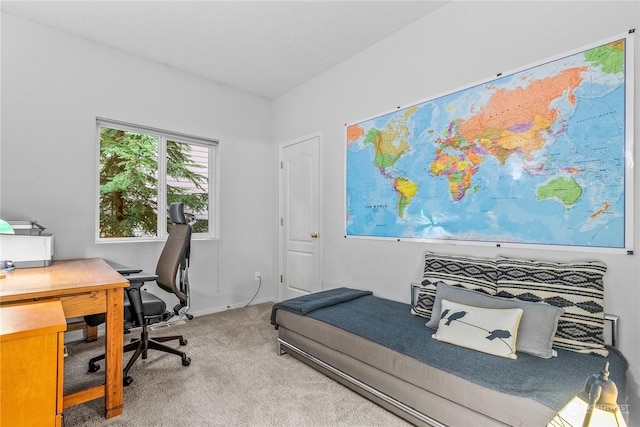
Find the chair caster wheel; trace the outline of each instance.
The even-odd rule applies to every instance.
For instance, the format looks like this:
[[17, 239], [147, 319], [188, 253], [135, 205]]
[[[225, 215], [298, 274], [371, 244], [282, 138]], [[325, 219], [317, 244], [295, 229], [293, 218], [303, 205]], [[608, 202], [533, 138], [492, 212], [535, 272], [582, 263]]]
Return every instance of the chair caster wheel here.
[[93, 373], [93, 372], [97, 372], [100, 368], [100, 364], [90, 363], [88, 368], [88, 372]]
[[179, 340], [179, 344], [182, 346], [188, 345], [187, 344], [188, 341], [186, 339], [182, 338]]
[[127, 376], [123, 378], [123, 382], [124, 386], [128, 386], [133, 382], [133, 378], [131, 376]]
[[191, 362], [191, 359], [188, 357], [184, 357], [182, 360], [182, 365], [185, 366], [189, 366]]

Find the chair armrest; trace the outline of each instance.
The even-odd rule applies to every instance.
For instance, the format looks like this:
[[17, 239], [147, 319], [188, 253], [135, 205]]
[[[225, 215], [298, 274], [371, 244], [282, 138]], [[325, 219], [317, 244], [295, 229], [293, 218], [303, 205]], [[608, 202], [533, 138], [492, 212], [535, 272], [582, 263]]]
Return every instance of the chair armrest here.
[[116, 271], [122, 275], [127, 275], [139, 273], [143, 271], [142, 269], [138, 268], [127, 267], [124, 267], [120, 268], [116, 268]]
[[142, 299], [140, 292], [140, 289], [142, 282], [135, 285], [125, 288], [129, 302], [132, 308], [136, 318], [139, 327], [144, 325], [144, 319]]
[[123, 274], [123, 277], [129, 281], [130, 285], [129, 287], [125, 288], [130, 303], [137, 320], [139, 326], [144, 325], [144, 319], [142, 297], [141, 299], [140, 289], [145, 282], [155, 281], [158, 277], [156, 274], [138, 273], [136, 274]]
[[110, 260], [105, 260], [105, 262], [115, 270], [122, 275], [126, 275], [139, 273], [142, 272], [142, 269], [130, 267], [120, 264]]
[[159, 276], [154, 274], [142, 273], [139, 273], [135, 274], [126, 274], [122, 276], [127, 279], [130, 283], [143, 283], [157, 280]]

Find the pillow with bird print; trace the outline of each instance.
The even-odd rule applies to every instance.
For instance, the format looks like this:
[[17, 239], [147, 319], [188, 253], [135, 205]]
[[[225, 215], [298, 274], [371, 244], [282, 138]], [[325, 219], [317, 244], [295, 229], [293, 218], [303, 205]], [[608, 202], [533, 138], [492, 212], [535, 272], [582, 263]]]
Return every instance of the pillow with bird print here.
[[433, 307], [433, 315], [425, 325], [435, 330], [439, 324], [441, 309], [441, 300], [446, 299], [453, 302], [485, 308], [520, 308], [524, 310], [518, 329], [517, 346], [518, 352], [526, 353], [543, 358], [550, 358], [556, 354], [552, 347], [557, 328], [559, 317], [565, 312], [562, 308], [546, 304], [541, 304], [509, 298], [503, 298], [492, 296], [466, 289], [447, 285], [443, 283], [438, 283], [436, 297]]
[[512, 359], [516, 359], [516, 344], [518, 329], [523, 312], [522, 308], [494, 309], [478, 307], [457, 303], [445, 299], [441, 301], [442, 308], [440, 321], [436, 332], [431, 336], [436, 340], [498, 356]]

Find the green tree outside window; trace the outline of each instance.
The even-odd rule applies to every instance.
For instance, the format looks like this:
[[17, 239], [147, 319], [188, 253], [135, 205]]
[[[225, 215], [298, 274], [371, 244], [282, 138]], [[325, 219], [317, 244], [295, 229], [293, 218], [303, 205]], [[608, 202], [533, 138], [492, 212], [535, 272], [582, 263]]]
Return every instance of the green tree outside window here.
[[[100, 238], [145, 237], [153, 237], [158, 235], [159, 160], [158, 156], [160, 144], [165, 140], [156, 136], [108, 127], [99, 127], [100, 136], [99, 233]], [[209, 205], [208, 176], [208, 151], [210, 147], [181, 142], [166, 140], [166, 152], [165, 167], [166, 184], [164, 194], [166, 198], [166, 206], [173, 202], [183, 202], [186, 210], [196, 215], [198, 219], [194, 226], [194, 232], [201, 232], [205, 233], [209, 231], [208, 216]], [[171, 226], [167, 218], [167, 227]]]

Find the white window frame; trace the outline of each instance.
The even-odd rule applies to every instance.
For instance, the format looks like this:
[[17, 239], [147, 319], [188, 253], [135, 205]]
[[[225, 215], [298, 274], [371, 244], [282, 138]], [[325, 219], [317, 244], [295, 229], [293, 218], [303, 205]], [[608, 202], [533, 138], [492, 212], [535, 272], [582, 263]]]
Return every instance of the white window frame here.
[[[166, 142], [170, 141], [208, 147], [208, 198], [209, 202], [208, 213], [208, 233], [193, 233], [192, 240], [218, 239], [219, 221], [219, 172], [220, 168], [219, 151], [219, 140], [193, 136], [146, 126], [133, 124], [115, 120], [96, 117], [96, 163], [95, 177], [96, 181], [95, 190], [95, 243], [102, 243], [160, 241], [166, 240], [168, 233], [166, 229], [166, 217], [159, 213], [168, 211], [166, 196]], [[125, 131], [150, 135], [158, 138], [158, 175], [157, 179], [158, 191], [158, 201], [157, 236], [100, 238], [100, 127], [114, 128]]]

